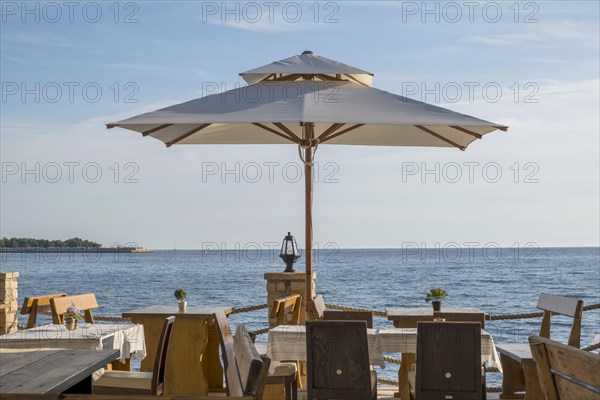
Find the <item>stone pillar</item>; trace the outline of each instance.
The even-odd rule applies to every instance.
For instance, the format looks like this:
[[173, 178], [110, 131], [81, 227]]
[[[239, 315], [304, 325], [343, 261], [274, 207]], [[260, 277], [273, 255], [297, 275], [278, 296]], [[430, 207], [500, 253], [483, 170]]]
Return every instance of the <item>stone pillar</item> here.
[[19, 273], [17, 272], [0, 272], [0, 334], [5, 334], [18, 330], [18, 320], [17, 316], [18, 306], [18, 282], [17, 284]]
[[[305, 323], [306, 297], [306, 274], [303, 272], [285, 273], [281, 272], [274, 273], [265, 273], [264, 277], [267, 282], [267, 300], [269, 315], [271, 311], [272, 305], [274, 300], [294, 294], [298, 294], [302, 296], [302, 308], [300, 314], [300, 319], [301, 323]], [[313, 290], [312, 297], [315, 297], [315, 287], [314, 283], [317, 274], [313, 272]], [[274, 327], [274, 321], [269, 320], [270, 327]]]

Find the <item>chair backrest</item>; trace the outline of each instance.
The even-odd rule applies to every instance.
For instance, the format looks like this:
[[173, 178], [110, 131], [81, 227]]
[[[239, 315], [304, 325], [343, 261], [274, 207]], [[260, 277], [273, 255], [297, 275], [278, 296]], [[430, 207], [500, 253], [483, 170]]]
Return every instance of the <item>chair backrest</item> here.
[[583, 300], [579, 300], [572, 298], [541, 293], [538, 300], [537, 308], [544, 311], [539, 336], [547, 338], [550, 338], [551, 314], [559, 314], [573, 318], [573, 322], [568, 342], [569, 345], [578, 348], [580, 347], [581, 323], [583, 312]]
[[59, 297], [50, 299], [50, 303], [52, 312], [53, 324], [59, 324], [64, 323], [64, 314], [69, 306], [74, 305], [81, 311], [84, 311], [84, 318], [87, 323], [94, 323], [93, 316], [91, 310], [98, 308], [95, 294], [91, 293], [83, 294], [71, 296]]
[[483, 313], [454, 312], [446, 312], [442, 311], [438, 313], [435, 313], [435, 317], [443, 318], [447, 321], [454, 322], [478, 322], [481, 324], [481, 328], [485, 330], [485, 314]]
[[310, 316], [312, 320], [322, 320], [324, 317], [324, 313], [326, 309], [326, 306], [322, 295], [317, 295], [310, 303], [309, 301], [309, 306]]
[[151, 386], [152, 394], [162, 393], [162, 387], [164, 383], [164, 379], [166, 367], [166, 361], [173, 327], [175, 319], [175, 315], [165, 318], [161, 334], [159, 339], [158, 346], [152, 378]]
[[477, 322], [418, 322], [417, 329], [416, 378], [415, 399], [454, 399], [479, 400], [483, 397], [482, 376], [481, 345], [481, 325]]
[[596, 400], [600, 399], [600, 355], [577, 349], [549, 339], [537, 336], [531, 336], [529, 341], [533, 358], [535, 362], [541, 386], [546, 398], [550, 400], [573, 399], [583, 399]]
[[[300, 314], [302, 298], [300, 295], [297, 294], [274, 300], [272, 308], [269, 317], [271, 319], [275, 319], [275, 324], [278, 325], [286, 324], [291, 325], [299, 325], [300, 321]], [[290, 321], [286, 320], [286, 315], [291, 315]]]
[[368, 399], [372, 398], [372, 391], [367, 336], [367, 326], [365, 321], [306, 321], [307, 356], [307, 385], [308, 399], [321, 398]]
[[367, 328], [373, 328], [373, 313], [366, 311], [338, 311], [326, 310], [323, 315], [323, 320], [346, 320], [365, 321], [367, 324]]
[[268, 368], [270, 361], [267, 357], [261, 358], [243, 324], [237, 326], [233, 347], [234, 359], [229, 361], [226, 373], [229, 387], [229, 396], [251, 396], [258, 399], [262, 396], [268, 373]]
[[[214, 319], [219, 337], [219, 341], [221, 349], [223, 365], [223, 371], [228, 372], [228, 365], [235, 362], [234, 355], [234, 339], [228, 319], [224, 311], [220, 311], [214, 314]], [[227, 373], [225, 375], [227, 395], [230, 395], [229, 390], [229, 386]]]
[[50, 309], [50, 299], [54, 298], [63, 297], [67, 295], [64, 293], [58, 293], [54, 294], [29, 297], [25, 297], [21, 308], [20, 312], [23, 316], [29, 314], [28, 320], [26, 328], [29, 329], [35, 327], [37, 319], [37, 314]]

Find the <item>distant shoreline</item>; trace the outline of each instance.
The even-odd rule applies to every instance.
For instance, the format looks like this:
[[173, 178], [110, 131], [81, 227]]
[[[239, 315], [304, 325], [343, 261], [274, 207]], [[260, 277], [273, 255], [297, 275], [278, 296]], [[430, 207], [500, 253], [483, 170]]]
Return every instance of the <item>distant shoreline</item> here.
[[56, 248], [40, 248], [36, 247], [32, 248], [18, 248], [0, 247], [0, 253], [90, 253], [94, 254], [99, 253], [127, 253], [150, 252], [152, 251], [145, 249], [141, 249], [137, 247], [104, 248], [100, 247], [80, 248], [76, 247]]

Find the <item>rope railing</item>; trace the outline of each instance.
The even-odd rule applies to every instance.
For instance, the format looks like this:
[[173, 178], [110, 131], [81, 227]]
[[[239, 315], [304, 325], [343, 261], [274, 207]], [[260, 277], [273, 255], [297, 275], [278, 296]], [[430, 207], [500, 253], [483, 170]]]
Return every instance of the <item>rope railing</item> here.
[[398, 359], [386, 356], [383, 356], [384, 361], [388, 362], [389, 363], [398, 364], [396, 365], [401, 365], [401, 359]]
[[351, 307], [334, 304], [329, 303], [325, 303], [326, 307], [332, 309], [343, 311], [369, 312], [370, 312], [375, 316], [386, 317], [387, 315], [385, 311], [372, 310], [361, 308]]
[[267, 327], [254, 331], [248, 333], [255, 335], [256, 336], [264, 334], [268, 332], [270, 328], [268, 327]]
[[396, 381], [389, 379], [378, 377], [377, 378], [377, 383], [387, 385], [398, 387], [399, 384], [398, 381]]
[[264, 304], [256, 305], [244, 307], [234, 308], [232, 309], [231, 314], [245, 313], [268, 308], [268, 304]]
[[[512, 314], [489, 315], [489, 320], [504, 320], [519, 319], [523, 319], [534, 318], [543, 316], [543, 312], [534, 312], [530, 313]], [[600, 309], [600, 303], [596, 304], [593, 304], [583, 307], [583, 311], [587, 311], [596, 309]]]
[[[531, 313], [506, 314], [494, 315], [488, 315], [486, 319], [493, 320], [506, 320], [534, 318], [543, 316], [543, 312], [535, 312]], [[326, 303], [326, 308], [345, 311], [371, 312], [374, 316], [383, 317], [387, 316], [386, 312], [355, 307], [344, 306], [331, 303]], [[230, 314], [238, 314], [256, 311], [268, 308], [268, 304], [262, 304], [233, 308]], [[126, 318], [115, 316], [94, 316], [95, 321], [120, 322], [131, 322], [130, 318]], [[600, 303], [588, 305], [583, 307], [583, 311], [587, 311], [600, 309]], [[401, 360], [390, 357], [384, 356], [384, 360], [387, 362], [400, 365]], [[252, 332], [252, 334], [257, 335], [267, 334], [270, 328], [266, 327]], [[600, 342], [581, 349], [587, 351], [592, 351], [600, 348]], [[51, 316], [52, 314], [50, 310], [43, 310], [40, 314]], [[26, 326], [18, 324], [18, 330], [25, 330]], [[489, 368], [488, 372], [498, 372], [493, 368]]]
[[592, 351], [598, 349], [600, 349], [600, 342], [587, 347], [581, 349], [581, 350], [588, 351]]
[[[487, 315], [485, 319], [492, 320], [500, 320], [523, 319], [534, 318], [543, 316], [543, 312], [533, 312], [531, 313], [503, 314], [495, 315]], [[365, 309], [366, 308], [361, 308], [345, 306], [331, 303], [325, 303], [326, 307], [330, 309], [345, 311], [371, 312], [374, 316], [385, 317], [387, 316], [386, 312], [382, 311]], [[593, 304], [583, 307], [583, 311], [587, 311], [596, 309], [600, 309], [600, 303], [596, 304]]]

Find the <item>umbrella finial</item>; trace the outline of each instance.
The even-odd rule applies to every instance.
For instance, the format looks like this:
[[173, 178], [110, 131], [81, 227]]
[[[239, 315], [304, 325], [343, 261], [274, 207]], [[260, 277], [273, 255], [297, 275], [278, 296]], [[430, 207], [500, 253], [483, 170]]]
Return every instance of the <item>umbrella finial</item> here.
[[302, 55], [313, 55], [314, 53], [314, 52], [310, 50], [306, 50], [302, 52]]

